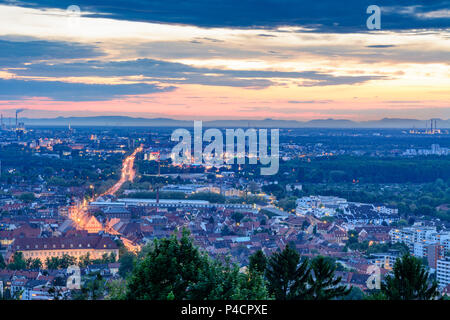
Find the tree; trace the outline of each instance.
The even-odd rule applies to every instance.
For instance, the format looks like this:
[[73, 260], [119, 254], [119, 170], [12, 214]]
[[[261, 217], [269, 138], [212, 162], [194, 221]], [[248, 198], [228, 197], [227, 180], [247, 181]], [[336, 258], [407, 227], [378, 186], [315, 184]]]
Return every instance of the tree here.
[[309, 262], [306, 258], [299, 266], [300, 257], [296, 250], [294, 249], [288, 244], [283, 251], [274, 253], [270, 258], [267, 266], [266, 275], [269, 285], [269, 293], [274, 295], [277, 300], [297, 299], [303, 295], [305, 291], [306, 282], [310, 274], [309, 265], [308, 267]]
[[49, 287], [48, 292], [53, 298], [53, 300], [67, 300], [67, 296], [64, 293], [62, 288], [57, 286], [52, 285], [52, 286]]
[[22, 270], [26, 269], [27, 265], [27, 264], [23, 256], [23, 253], [18, 251], [14, 253], [13, 257], [13, 261], [9, 264], [8, 264], [7, 268], [11, 270]]
[[78, 263], [80, 267], [84, 267], [88, 266], [91, 262], [90, 255], [89, 253], [86, 253], [86, 255], [79, 257], [79, 263]]
[[0, 300], [20, 300], [20, 295], [22, 294], [22, 290], [18, 290], [13, 294], [11, 294], [11, 290], [10, 288], [6, 288], [2, 294], [0, 291]]
[[77, 299], [82, 300], [97, 300], [102, 297], [103, 294], [105, 290], [105, 282], [102, 276], [98, 273], [96, 273], [90, 278], [84, 281], [84, 282], [81, 289], [81, 293], [77, 298]]
[[124, 253], [119, 259], [120, 265], [119, 270], [119, 274], [122, 278], [126, 278], [132, 271], [134, 266], [136, 256], [133, 253], [129, 252]]
[[237, 223], [239, 223], [244, 217], [243, 213], [236, 211], [232, 213], [231, 218]]
[[67, 269], [70, 266], [75, 264], [76, 262], [76, 258], [72, 256], [65, 254], [64, 253], [60, 260], [59, 268], [63, 269]]
[[307, 220], [304, 220], [302, 224], [302, 228], [301, 226], [302, 231], [308, 228], [310, 224], [309, 223]]
[[223, 195], [215, 193], [209, 192], [198, 192], [188, 196], [188, 199], [193, 200], [204, 200], [208, 201], [212, 203], [224, 203], [226, 199], [225, 198]]
[[345, 296], [340, 298], [340, 299], [345, 300], [363, 300], [367, 297], [366, 296], [362, 290], [360, 288], [356, 287], [351, 287], [351, 289], [348, 295]]
[[223, 261], [207, 259], [209, 262], [204, 270], [200, 270], [201, 273], [199, 281], [190, 287], [189, 292], [188, 299], [199, 300], [259, 300], [268, 298], [268, 293], [265, 281], [261, 273], [253, 272], [241, 273], [237, 265], [231, 263], [228, 257]]
[[106, 288], [108, 293], [105, 298], [108, 300], [123, 300], [125, 299], [126, 287], [126, 281], [122, 279], [119, 279], [115, 280], [111, 280], [106, 284]]
[[[152, 252], [154, 243], [152, 242], [150, 242], [141, 247], [140, 251], [137, 253], [137, 257], [135, 257], [139, 260], [143, 260], [146, 256], [147, 257], [150, 252]], [[125, 249], [120, 255], [120, 257], [127, 254], [128, 253], [132, 253], [125, 248]]]
[[104, 253], [102, 256], [101, 261], [101, 263], [105, 264], [110, 263], [112, 263], [116, 262], [116, 254], [113, 252], [111, 252], [111, 254]]
[[206, 256], [200, 252], [193, 244], [188, 231], [184, 229], [180, 240], [174, 235], [168, 239], [155, 240], [153, 246], [147, 256], [139, 263], [133, 271], [127, 287], [126, 299], [161, 300], [166, 300], [170, 292], [172, 292], [176, 300], [187, 298], [187, 289], [200, 280], [200, 276], [208, 263]]
[[358, 234], [356, 230], [349, 230], [348, 233], [348, 239], [347, 244], [349, 245], [353, 244], [358, 243], [358, 238], [359, 238]]
[[271, 184], [267, 185], [262, 186], [262, 190], [266, 193], [274, 195], [277, 199], [279, 199], [283, 198], [286, 192], [284, 188], [277, 184]]
[[147, 246], [147, 255], [137, 258], [136, 266], [131, 273], [126, 288], [125, 299], [179, 300], [184, 299], [202, 300], [255, 299], [267, 299], [268, 295], [265, 281], [261, 273], [240, 273], [238, 265], [234, 264], [226, 257], [224, 261], [210, 258], [206, 253], [202, 253], [193, 243], [187, 230], [183, 230], [181, 240], [174, 235], [168, 239], [155, 240], [152, 246]]
[[388, 275], [381, 286], [381, 292], [385, 295], [388, 300], [431, 300], [436, 298], [439, 294], [437, 287], [437, 283], [434, 281], [430, 284], [429, 274], [420, 260], [406, 253], [402, 258], [398, 259], [394, 265], [393, 271], [393, 275]]
[[175, 298], [175, 297], [172, 291], [170, 292], [169, 293], [167, 297], [167, 300], [171, 301], [176, 299]]
[[6, 264], [5, 262], [2, 254], [0, 254], [0, 269], [4, 269], [6, 268]]
[[335, 277], [336, 265], [331, 259], [321, 256], [316, 256], [311, 262], [311, 267], [312, 271], [308, 281], [309, 289], [308, 287], [307, 299], [316, 300], [328, 300], [346, 296], [350, 293], [351, 289], [344, 285], [340, 285], [341, 277]]
[[422, 205], [415, 210], [415, 215], [419, 215], [434, 216], [436, 215], [436, 209], [428, 205]]
[[27, 268], [28, 269], [41, 269], [43, 265], [42, 264], [41, 260], [37, 258], [35, 259], [29, 258], [26, 260]]
[[49, 269], [54, 270], [59, 269], [59, 263], [60, 265], [59, 258], [57, 257], [47, 257], [45, 263], [45, 264], [48, 270]]
[[19, 197], [19, 199], [25, 202], [31, 202], [35, 200], [35, 196], [34, 193], [22, 193]]
[[249, 300], [265, 300], [269, 298], [269, 294], [267, 289], [266, 282], [262, 274], [257, 272], [253, 272], [249, 270], [246, 274], [239, 274], [239, 294], [235, 296], [236, 299]]
[[252, 181], [248, 184], [247, 188], [250, 193], [256, 193], [260, 188], [258, 184], [256, 182]]
[[76, 262], [76, 258], [72, 256], [65, 254], [60, 258], [58, 257], [47, 257], [46, 261], [46, 265], [47, 269], [53, 269], [51, 270], [62, 269], [66, 269], [70, 266], [75, 264]]
[[207, 257], [205, 257], [205, 261], [207, 261], [203, 268], [199, 269], [199, 278], [197, 282], [192, 283], [189, 289], [188, 299], [197, 300], [224, 300], [239, 299], [239, 269], [236, 265], [232, 265], [229, 261], [221, 262], [217, 260], [211, 260]]
[[290, 212], [296, 208], [296, 198], [290, 197], [291, 198], [286, 198], [279, 200], [278, 205], [280, 207], [285, 211], [288, 212]]
[[267, 259], [262, 250], [259, 250], [249, 257], [249, 264], [248, 268], [250, 272], [256, 271], [262, 274], [265, 272], [267, 263]]

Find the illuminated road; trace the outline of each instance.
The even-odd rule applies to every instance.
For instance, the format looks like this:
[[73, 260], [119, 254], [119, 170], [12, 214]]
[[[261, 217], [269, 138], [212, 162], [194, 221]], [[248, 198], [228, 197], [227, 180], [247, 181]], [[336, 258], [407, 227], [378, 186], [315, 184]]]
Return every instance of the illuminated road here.
[[[114, 195], [122, 186], [125, 182], [134, 180], [136, 173], [134, 166], [135, 159], [137, 153], [142, 151], [142, 145], [141, 147], [136, 148], [132, 154], [125, 158], [122, 164], [121, 174], [121, 178], [109, 189], [99, 197], [107, 195]], [[87, 202], [85, 199], [81, 205], [81, 203], [71, 208], [71, 212], [68, 217], [72, 220], [75, 225], [77, 230], [87, 230], [86, 224], [92, 216], [88, 212]], [[122, 235], [112, 228], [107, 226], [103, 225], [102, 227], [100, 223], [100, 228], [105, 232], [111, 234], [118, 235], [121, 239], [127, 249], [132, 252], [136, 252], [140, 250], [140, 246], [134, 243]]]
[[135, 169], [134, 168], [134, 164], [136, 156], [137, 153], [142, 151], [142, 146], [136, 148], [133, 153], [124, 159], [122, 166], [121, 173], [121, 177], [117, 183], [115, 184], [109, 189], [104, 193], [99, 196], [103, 196], [108, 195], [113, 195], [120, 190], [120, 189], [125, 182], [134, 180], [136, 173]]

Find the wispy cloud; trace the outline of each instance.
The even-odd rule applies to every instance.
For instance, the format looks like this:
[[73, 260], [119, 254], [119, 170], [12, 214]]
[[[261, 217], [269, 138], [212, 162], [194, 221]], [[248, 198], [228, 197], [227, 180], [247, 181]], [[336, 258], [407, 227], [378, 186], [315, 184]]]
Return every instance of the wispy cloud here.
[[174, 89], [174, 87], [161, 87], [156, 85], [139, 83], [133, 84], [121, 84], [117, 85], [95, 84], [71, 83], [52, 81], [36, 81], [30, 80], [0, 79], [0, 100], [16, 100], [33, 97], [45, 97], [52, 100], [69, 101], [95, 101], [108, 100], [125, 95], [141, 95], [162, 92], [166, 92]]
[[223, 86], [253, 88], [263, 88], [274, 85], [283, 80], [295, 80], [299, 86], [323, 86], [361, 83], [371, 80], [383, 79], [385, 76], [338, 76], [322, 72], [314, 71], [292, 72], [252, 70], [232, 70], [201, 68], [194, 67], [179, 63], [175, 63], [149, 59], [140, 59], [127, 61], [91, 61], [55, 64], [40, 63], [28, 65], [18, 70], [12, 70], [19, 76], [63, 77], [69, 74], [72, 77], [120, 77], [141, 76], [143, 81], [157, 81], [161, 83], [180, 84], [197, 84], [213, 86]]

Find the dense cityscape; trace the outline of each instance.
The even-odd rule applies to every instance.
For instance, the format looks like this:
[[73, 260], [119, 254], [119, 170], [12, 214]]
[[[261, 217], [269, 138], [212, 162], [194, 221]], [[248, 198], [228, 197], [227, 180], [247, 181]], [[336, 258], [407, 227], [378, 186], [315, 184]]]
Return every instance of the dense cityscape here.
[[344, 1], [255, 0], [103, 0], [0, 0], [0, 304], [22, 317], [52, 316], [82, 318], [98, 313], [102, 318], [141, 317], [172, 319], [292, 319], [312, 314], [326, 319], [384, 313], [402, 318], [420, 308], [429, 312], [450, 301], [450, 0], [348, 0]]
[[[281, 251], [287, 246], [293, 248], [304, 258], [327, 257], [333, 265], [342, 285], [353, 289], [345, 296], [351, 299], [361, 299], [374, 293], [367, 280], [372, 276], [370, 266], [377, 266], [381, 279], [391, 273], [396, 261], [407, 253], [418, 258], [437, 284], [440, 295], [447, 295], [450, 289], [449, 254], [450, 247], [449, 134], [440, 132], [418, 136], [406, 130], [291, 129], [281, 130], [280, 153], [280, 169], [276, 176], [261, 176], [255, 166], [234, 164], [217, 167], [202, 165], [173, 165], [170, 152], [173, 146], [168, 128], [152, 128], [26, 127], [22, 124], [16, 127], [4, 125], [1, 132], [1, 197], [0, 235], [1, 253], [0, 287], [3, 299], [117, 299], [125, 294], [127, 283], [135, 270], [133, 266], [154, 244], [155, 239], [169, 239], [174, 235], [180, 238], [183, 230], [188, 230], [194, 245], [214, 259], [232, 264], [245, 274], [254, 257], [262, 254], [267, 257]], [[72, 265], [80, 266], [80, 288], [71, 287], [68, 280], [73, 273]], [[431, 150], [427, 153], [411, 154], [412, 150]], [[410, 175], [413, 170], [421, 170], [424, 175]]]

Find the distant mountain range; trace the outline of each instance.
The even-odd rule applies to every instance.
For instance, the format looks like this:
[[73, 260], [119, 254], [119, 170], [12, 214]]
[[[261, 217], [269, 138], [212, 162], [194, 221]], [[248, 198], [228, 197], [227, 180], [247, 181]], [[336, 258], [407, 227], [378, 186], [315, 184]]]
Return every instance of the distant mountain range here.
[[[263, 127], [270, 128], [366, 128], [408, 128], [425, 129], [428, 124], [429, 127], [429, 121], [413, 119], [389, 118], [385, 118], [380, 120], [364, 121], [356, 121], [341, 119], [321, 119], [306, 121], [265, 119], [263, 120], [223, 120], [203, 121], [203, 127], [255, 127], [259, 128]], [[193, 127], [193, 121], [187, 120], [178, 120], [167, 118], [149, 118], [122, 116], [90, 116], [88, 117], [66, 117], [44, 118], [20, 118], [20, 122], [24, 122], [27, 126], [67, 126], [70, 124], [72, 126], [142, 126], [165, 127]], [[450, 128], [450, 119], [445, 120], [437, 119], [437, 128]], [[4, 123], [8, 123], [8, 119], [4, 119]]]

